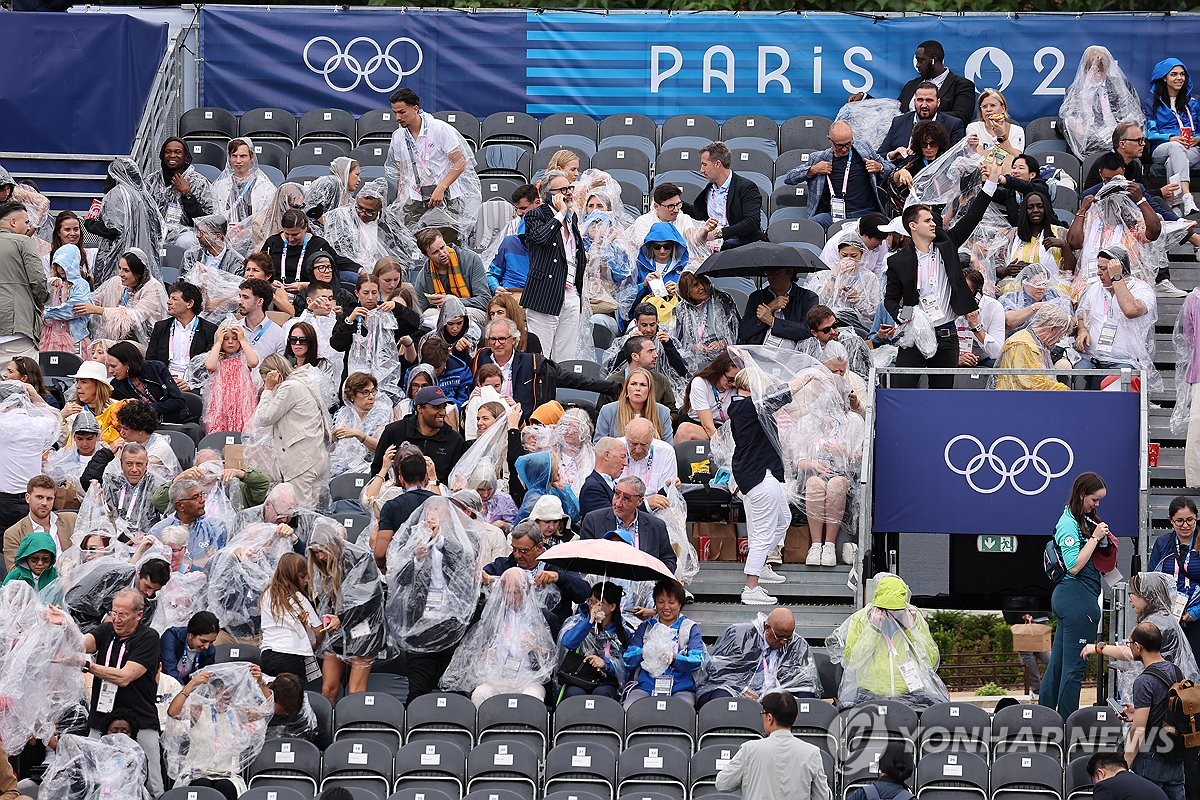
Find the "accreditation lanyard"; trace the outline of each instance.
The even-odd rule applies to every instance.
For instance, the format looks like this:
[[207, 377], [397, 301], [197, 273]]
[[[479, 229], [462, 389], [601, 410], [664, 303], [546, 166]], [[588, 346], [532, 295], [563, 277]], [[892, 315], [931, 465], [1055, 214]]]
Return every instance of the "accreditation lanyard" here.
[[841, 188], [841, 193], [839, 196], [835, 191], [830, 176], [826, 176], [826, 180], [831, 195], [831, 199], [840, 199], [844, 200], [848, 187], [848, 181], [851, 170], [851, 166], [853, 159], [854, 152], [852, 148], [848, 153]]
[[[298, 282], [300, 279], [302, 267], [304, 263], [306, 250], [311, 236], [306, 234], [303, 240], [301, 250], [297, 261], [294, 282]], [[286, 262], [289, 244], [285, 236], [283, 239], [283, 247], [281, 257], [280, 271], [286, 279]]]

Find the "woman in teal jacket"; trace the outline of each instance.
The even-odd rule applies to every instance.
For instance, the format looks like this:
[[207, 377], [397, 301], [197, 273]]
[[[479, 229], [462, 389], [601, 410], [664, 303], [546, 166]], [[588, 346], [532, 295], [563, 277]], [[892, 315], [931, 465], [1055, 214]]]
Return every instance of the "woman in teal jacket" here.
[[1101, 574], [1093, 562], [1093, 557], [1100, 543], [1107, 538], [1109, 531], [1107, 524], [1099, 521], [1096, 512], [1106, 493], [1106, 486], [1102, 478], [1094, 472], [1084, 472], [1075, 479], [1067, 506], [1057, 522], [1054, 537], [1060, 548], [1067, 574], [1056, 586], [1052, 595], [1052, 608], [1057, 620], [1050, 660], [1040, 685], [1040, 704], [1057, 710], [1064, 719], [1077, 709], [1086, 663], [1081, 654], [1083, 647], [1095, 641], [1101, 612], [1098, 601], [1102, 588]]

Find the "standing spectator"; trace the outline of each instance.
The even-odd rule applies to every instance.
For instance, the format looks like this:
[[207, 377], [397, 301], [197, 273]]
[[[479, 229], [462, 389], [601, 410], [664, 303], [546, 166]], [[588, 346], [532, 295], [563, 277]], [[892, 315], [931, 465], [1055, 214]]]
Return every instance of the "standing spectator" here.
[[1171, 800], [1185, 800], [1183, 753], [1172, 751], [1177, 745], [1168, 738], [1162, 728], [1167, 710], [1168, 694], [1172, 685], [1183, 678], [1182, 670], [1162, 657], [1162, 635], [1158, 627], [1151, 622], [1138, 623], [1130, 634], [1129, 645], [1130, 653], [1143, 665], [1143, 672], [1134, 680], [1131, 703], [1126, 703], [1124, 717], [1131, 722], [1125, 745], [1125, 762], [1138, 774], [1160, 787]]
[[197, 316], [203, 309], [203, 296], [199, 288], [181, 279], [170, 287], [166, 306], [168, 317], [154, 324], [146, 351], [146, 359], [166, 364], [177, 385], [183, 391], [189, 390], [186, 380], [188, 365], [193, 357], [204, 354], [212, 347], [217, 327], [215, 323]]
[[581, 518], [586, 526], [586, 517], [593, 511], [609, 509], [612, 504], [616, 481], [625, 469], [627, 456], [627, 447], [619, 438], [603, 437], [595, 443], [595, 458], [594, 471], [586, 477], [578, 496]]
[[[963, 276], [957, 252], [979, 224], [995, 191], [1000, 167], [989, 161], [983, 167], [985, 183], [960, 220], [949, 230], [942, 229], [929, 206], [922, 204], [909, 205], [901, 216], [905, 229], [912, 238], [911, 244], [890, 257], [883, 305], [892, 318], [907, 324], [918, 308], [928, 319], [937, 337], [937, 348], [933, 356], [926, 358], [915, 345], [899, 348], [895, 366], [913, 367], [957, 368], [959, 351], [956, 317], [964, 317], [973, 331], [982, 326], [978, 303]], [[898, 388], [916, 388], [920, 376], [916, 375], [893, 376], [892, 385]], [[953, 388], [953, 375], [929, 375], [929, 388]]]
[[50, 296], [41, 262], [31, 240], [28, 236], [28, 213], [21, 203], [9, 201], [0, 203], [0, 319], [4, 320], [0, 325], [0, 360], [9, 360], [17, 356], [37, 357], [42, 334], [44, 305]]
[[1192, 96], [1193, 84], [1188, 71], [1182, 61], [1173, 57], [1160, 60], [1152, 70], [1150, 88], [1151, 96], [1146, 104], [1146, 139], [1151, 146], [1154, 163], [1166, 163], [1169, 184], [1179, 183], [1180, 193], [1180, 213], [1185, 216], [1195, 212], [1197, 207], [1191, 195], [1191, 169], [1200, 164], [1200, 148], [1195, 135], [1197, 122], [1200, 118], [1200, 102]]
[[265, 358], [259, 368], [264, 388], [254, 416], [254, 424], [272, 428], [272, 439], [283, 481], [291, 484], [301, 507], [311, 510], [318, 508], [329, 477], [329, 454], [326, 444], [331, 435], [328, 417], [316, 393], [302, 377], [294, 377], [291, 365], [280, 354], [272, 353]]
[[[161, 659], [160, 635], [149, 625], [142, 625], [146, 599], [137, 589], [121, 589], [112, 600], [111, 622], [103, 622], [92, 632], [84, 635], [84, 653], [96, 655], [95, 661], [80, 659], [82, 671], [92, 676], [88, 723], [95, 738], [102, 734], [108, 717], [115, 708], [125, 708], [137, 730], [137, 741], [147, 755], [148, 771], [146, 786], [153, 798], [164, 793], [159, 738], [160, 725], [156, 705], [156, 677]], [[64, 612], [52, 605], [45, 617], [53, 624], [65, 624]]]
[[[919, 75], [906, 83], [899, 95], [900, 111], [916, 111], [916, 90], [925, 82], [934, 83], [941, 106], [947, 109], [947, 113], [957, 118], [965, 125], [970, 122], [975, 94], [975, 86], [971, 80], [953, 73], [945, 65], [945, 53], [942, 44], [934, 40], [927, 40], [917, 46], [913, 61]], [[849, 96], [850, 103], [867, 98], [862, 92]]]
[[119, 261], [131, 250], [137, 250], [150, 257], [143, 261], [151, 271], [155, 271], [164, 233], [164, 221], [158, 210], [157, 201], [148, 191], [140, 170], [131, 158], [119, 156], [109, 163], [103, 201], [93, 201], [92, 210], [84, 221], [84, 228], [102, 239], [92, 276], [97, 286], [117, 275]]
[[309, 573], [304, 557], [294, 552], [282, 555], [268, 584], [260, 597], [262, 628], [262, 651], [261, 664], [264, 671], [273, 676], [288, 673], [307, 678], [309, 662], [313, 660], [314, 648], [319, 645], [325, 633], [324, 622], [313, 606]]
[[831, 795], [820, 749], [810, 743], [795, 737], [791, 729], [797, 715], [796, 699], [784, 691], [773, 691], [762, 698], [762, 721], [766, 738], [744, 742], [734, 757], [717, 774], [715, 784], [717, 791], [738, 792], [744, 797], [759, 800], [829, 800]]
[[1082, 647], [1094, 641], [1101, 614], [1097, 601], [1102, 589], [1101, 575], [1092, 560], [1100, 543], [1106, 540], [1109, 532], [1107, 524], [1097, 521], [1096, 512], [1107, 491], [1103, 478], [1093, 472], [1084, 472], [1075, 479], [1068, 502], [1057, 522], [1054, 537], [1061, 551], [1067, 574], [1055, 587], [1052, 596], [1052, 609], [1057, 620], [1052, 646], [1051, 659], [1043, 677], [1040, 689], [1040, 704], [1057, 710], [1065, 719], [1078, 708], [1080, 690], [1086, 663], [1081, 655]]
[[1168, 800], [1167, 794], [1157, 785], [1141, 776], [1129, 771], [1123, 755], [1113, 752], [1101, 752], [1093, 755], [1087, 763], [1087, 772], [1093, 781], [1093, 797], [1097, 800]]
[[709, 181], [691, 206], [685, 204], [685, 212], [695, 219], [716, 220], [721, 250], [731, 249], [762, 239], [761, 219], [763, 200], [761, 192], [753, 181], [732, 172], [732, 154], [725, 142], [715, 141], [699, 149], [700, 173]]
[[42, 455], [53, 445], [58, 425], [53, 418], [53, 412], [31, 386], [13, 381], [0, 382], [0, 441], [4, 442], [4, 457], [0, 459], [0, 527], [6, 531], [30, 512], [25, 499], [30, 479], [42, 472]]
[[150, 194], [155, 198], [158, 210], [165, 222], [163, 244], [173, 244], [186, 250], [198, 244], [196, 236], [191, 229], [196, 219], [212, 214], [211, 183], [192, 166], [192, 159], [186, 143], [177, 137], [170, 137], [161, 145], [159, 157], [161, 166], [161, 173], [149, 177], [147, 183]]
[[574, 188], [564, 172], [554, 171], [543, 176], [547, 186], [548, 200], [525, 215], [525, 242], [530, 256], [529, 279], [519, 301], [526, 310], [528, 329], [539, 337], [546, 358], [560, 361], [575, 358], [579, 353], [580, 327], [583, 323], [583, 275], [587, 257], [575, 214], [569, 209]]
[[1180, 621], [1181, 625], [1194, 654], [1200, 652], [1200, 553], [1196, 552], [1197, 506], [1190, 497], [1180, 496], [1172, 500], [1167, 509], [1173, 532], [1159, 536], [1153, 544], [1148, 564], [1150, 569], [1173, 576], [1176, 591], [1187, 599]]
[[259, 359], [246, 337], [245, 328], [236, 322], [226, 320], [218, 329], [211, 349], [204, 359], [203, 368], [209, 376], [204, 387], [204, 429], [209, 432], [224, 431], [244, 431], [250, 424], [257, 402], [257, 389], [254, 385], [251, 371], [257, 368]]
[[763, 344], [795, 350], [799, 343], [812, 335], [806, 321], [807, 312], [819, 304], [818, 296], [813, 292], [796, 284], [797, 270], [789, 267], [774, 267], [766, 270], [767, 286], [757, 290], [750, 295], [738, 327], [738, 344]]
[[0, 744], [0, 800], [31, 800], [28, 796], [19, 793], [17, 777], [14, 773], [9, 757], [2, 744]]
[[282, 328], [266, 315], [265, 310], [272, 300], [273, 290], [271, 284], [264, 280], [254, 278], [243, 281], [239, 286], [238, 313], [242, 318], [245, 335], [260, 360], [271, 354], [283, 354], [286, 344], [286, 337]]
[[808, 209], [811, 218], [827, 230], [834, 222], [862, 217], [871, 212], [882, 212], [884, 208], [880, 192], [882, 181], [886, 181], [895, 167], [867, 142], [856, 138], [853, 130], [847, 122], [840, 121], [831, 124], [827, 137], [831, 148], [811, 154], [808, 162], [789, 171], [784, 179], [785, 183], [793, 186], [805, 181], [809, 186]]
[[75, 314], [75, 304], [92, 302], [91, 287], [81, 275], [81, 250], [75, 245], [64, 245], [54, 252], [51, 261], [51, 285], [53, 289], [50, 305], [45, 308], [43, 333], [40, 345], [42, 351], [62, 351], [85, 357], [89, 354], [91, 345], [86, 317]]

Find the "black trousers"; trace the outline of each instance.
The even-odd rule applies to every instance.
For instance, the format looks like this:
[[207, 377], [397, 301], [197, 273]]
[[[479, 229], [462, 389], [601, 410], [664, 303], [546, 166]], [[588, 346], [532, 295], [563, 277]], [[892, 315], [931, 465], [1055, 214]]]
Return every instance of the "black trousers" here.
[[263, 650], [260, 655], [260, 659], [262, 671], [269, 675], [276, 677], [283, 673], [290, 673], [299, 677], [302, 683], [306, 683], [305, 656], [281, 653], [269, 650]]
[[448, 666], [455, 651], [455, 647], [438, 652], [426, 654], [407, 653], [407, 675], [409, 683], [409, 690], [406, 703], [410, 703], [416, 698], [437, 691], [439, 681]]
[[[931, 358], [925, 358], [917, 347], [905, 347], [898, 350], [896, 361], [896, 367], [914, 368], [926, 367], [935, 368], [956, 368], [958, 364], [959, 345], [954, 324], [950, 323], [934, 329], [937, 336], [937, 349]], [[894, 388], [917, 388], [920, 375], [892, 375], [890, 385]], [[949, 389], [954, 387], [954, 375], [928, 375], [928, 384], [930, 389]]]
[[[0, 534], [17, 523], [29, 513], [28, 506], [25, 501], [25, 492], [19, 493], [0, 493]], [[4, 568], [11, 570], [14, 566], [8, 563]]]

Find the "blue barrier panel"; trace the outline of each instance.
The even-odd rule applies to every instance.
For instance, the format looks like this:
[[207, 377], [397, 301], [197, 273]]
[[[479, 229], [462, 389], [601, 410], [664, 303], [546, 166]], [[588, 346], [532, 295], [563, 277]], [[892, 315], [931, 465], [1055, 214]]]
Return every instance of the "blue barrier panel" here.
[[1188, 56], [1200, 31], [1200, 17], [1149, 15], [916, 16], [881, 20], [843, 14], [618, 14], [425, 11], [204, 7], [201, 14], [202, 102], [241, 111], [260, 106], [279, 106], [297, 113], [324, 106], [342, 107], [356, 114], [386, 105], [387, 94], [401, 84], [414, 88], [430, 109], [460, 109], [479, 115], [522, 108], [538, 117], [568, 110], [600, 117], [621, 113], [644, 113], [658, 120], [680, 113], [704, 113], [721, 120], [740, 114], [765, 114], [781, 121], [797, 114], [834, 115], [850, 93], [864, 90], [877, 97], [896, 97], [904, 83], [917, 76], [911, 62], [916, 45], [930, 38], [942, 42], [952, 71], [971, 78], [979, 89], [992, 86], [1006, 92], [1012, 114], [1019, 122], [1056, 114], [1086, 45], [1106, 43], [1144, 97], [1153, 63], [1168, 55]]
[[1050, 534], [1067, 502], [1073, 481], [1081, 472], [1096, 471], [1108, 486], [1098, 514], [1118, 536], [1137, 536], [1139, 521], [1139, 395], [1127, 392], [955, 390], [879, 389], [876, 393], [876, 407], [873, 528], [877, 532], [943, 532], [977, 534]]

